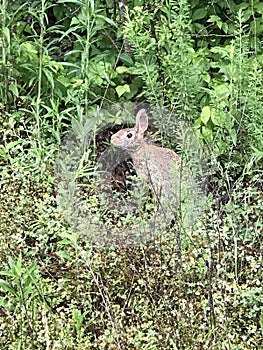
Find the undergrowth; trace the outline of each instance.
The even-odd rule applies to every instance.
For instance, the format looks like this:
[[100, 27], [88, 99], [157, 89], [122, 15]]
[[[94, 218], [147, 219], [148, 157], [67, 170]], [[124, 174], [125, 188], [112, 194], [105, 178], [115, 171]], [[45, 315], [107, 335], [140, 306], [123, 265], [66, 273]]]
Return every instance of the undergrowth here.
[[[0, 343], [2, 349], [243, 349], [260, 349], [263, 333], [262, 266], [262, 148], [263, 130], [261, 121], [263, 84], [262, 77], [262, 22], [263, 8], [260, 1], [247, 2], [235, 1], [222, 4], [213, 1], [129, 1], [126, 16], [121, 16], [116, 1], [54, 1], [44, 0], [27, 3], [2, 0], [0, 4], [0, 79], [0, 123], [1, 127], [0, 163], [1, 167], [0, 190], [0, 276]], [[77, 179], [86, 201], [87, 213], [99, 224], [92, 227], [92, 234], [106, 223], [117, 229], [124, 223], [127, 229], [134, 227], [134, 216], [116, 214], [104, 209], [97, 195], [93, 168], [109, 144], [110, 135], [123, 125], [128, 123], [123, 106], [150, 104], [152, 109], [152, 137], [183, 154], [199, 147], [205, 167], [202, 182], [205, 186], [206, 205], [194, 226], [186, 230], [175, 224], [160, 232], [149, 242], [132, 246], [103, 247], [78, 234], [70, 224], [58, 205], [55, 166], [59, 151], [72, 130], [83, 137], [90, 135]], [[188, 151], [176, 144], [178, 120], [183, 125], [191, 125], [191, 135], [184, 135], [190, 145]], [[121, 197], [125, 195], [125, 173], [121, 167], [116, 173], [115, 182]], [[116, 103], [111, 113], [103, 113], [100, 109]], [[152, 204], [146, 204], [140, 219], [147, 215]], [[127, 159], [126, 169], [133, 167]]]

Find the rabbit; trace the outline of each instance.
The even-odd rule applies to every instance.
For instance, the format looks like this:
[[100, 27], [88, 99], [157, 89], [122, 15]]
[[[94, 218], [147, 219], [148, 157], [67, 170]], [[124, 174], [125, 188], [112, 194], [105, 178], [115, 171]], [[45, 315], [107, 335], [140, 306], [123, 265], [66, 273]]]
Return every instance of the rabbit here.
[[154, 194], [163, 197], [167, 197], [171, 196], [172, 189], [178, 187], [181, 181], [182, 161], [181, 157], [172, 150], [147, 143], [144, 139], [144, 134], [148, 127], [148, 117], [145, 108], [138, 111], [136, 118], [136, 123], [134, 127], [119, 130], [119, 131], [111, 136], [111, 143], [115, 146], [127, 152], [132, 158], [135, 170], [138, 176], [140, 177], [151, 186]]

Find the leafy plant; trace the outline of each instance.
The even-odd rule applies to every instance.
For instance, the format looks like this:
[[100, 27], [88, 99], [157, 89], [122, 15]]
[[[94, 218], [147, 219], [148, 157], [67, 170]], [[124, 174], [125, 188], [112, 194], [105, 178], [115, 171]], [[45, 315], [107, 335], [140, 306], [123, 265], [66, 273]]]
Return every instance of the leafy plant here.
[[8, 260], [8, 269], [0, 271], [0, 275], [7, 277], [7, 280], [3, 279], [0, 280], [0, 287], [4, 292], [4, 296], [1, 297], [1, 306], [5, 308], [8, 313], [12, 311], [13, 316], [19, 320], [21, 329], [21, 333], [29, 335], [33, 330], [33, 326], [36, 321], [37, 304], [42, 301], [43, 296], [41, 296], [38, 284], [39, 282], [38, 269], [37, 265], [33, 263], [25, 268], [22, 265], [22, 256], [20, 255], [16, 261], [9, 257]]
[[195, 106], [199, 99], [198, 93], [198, 88], [202, 86], [200, 67], [195, 62], [197, 58], [193, 48], [193, 42], [190, 35], [190, 29], [189, 4], [185, 1], [177, 2], [173, 1], [168, 4], [161, 2], [156, 6], [153, 11], [142, 6], [135, 7], [130, 12], [130, 17], [126, 27], [126, 35], [132, 46], [135, 59], [135, 66], [130, 68], [130, 73], [140, 76], [145, 85], [142, 95], [146, 97], [148, 102], [158, 107], [158, 111], [165, 106], [175, 112], [178, 116], [184, 120], [192, 120], [196, 114], [196, 110]]

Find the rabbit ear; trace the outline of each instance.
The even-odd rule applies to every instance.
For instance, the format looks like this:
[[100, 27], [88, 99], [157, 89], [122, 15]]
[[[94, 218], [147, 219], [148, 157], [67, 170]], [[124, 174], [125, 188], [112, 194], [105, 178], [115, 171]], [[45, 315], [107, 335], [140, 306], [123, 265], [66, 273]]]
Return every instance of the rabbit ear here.
[[144, 133], [147, 129], [148, 127], [148, 117], [145, 109], [140, 109], [142, 110], [139, 110], [136, 116], [136, 127], [140, 133]]

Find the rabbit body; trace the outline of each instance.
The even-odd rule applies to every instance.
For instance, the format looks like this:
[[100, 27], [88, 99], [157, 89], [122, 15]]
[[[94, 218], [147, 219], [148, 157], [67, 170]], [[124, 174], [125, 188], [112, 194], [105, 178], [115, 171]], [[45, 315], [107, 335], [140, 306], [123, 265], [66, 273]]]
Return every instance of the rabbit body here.
[[123, 129], [111, 136], [111, 143], [117, 147], [122, 149], [129, 153], [133, 161], [134, 166], [138, 176], [142, 178], [145, 181], [149, 183], [155, 194], [165, 197], [169, 197], [173, 188], [178, 187], [181, 176], [181, 170], [182, 164], [181, 157], [172, 150], [149, 144], [144, 141], [144, 133], [148, 127], [148, 117], [145, 109], [141, 109], [136, 116], [136, 125], [132, 128]]

